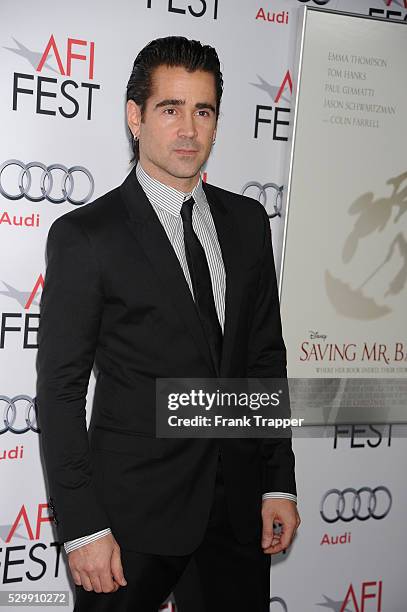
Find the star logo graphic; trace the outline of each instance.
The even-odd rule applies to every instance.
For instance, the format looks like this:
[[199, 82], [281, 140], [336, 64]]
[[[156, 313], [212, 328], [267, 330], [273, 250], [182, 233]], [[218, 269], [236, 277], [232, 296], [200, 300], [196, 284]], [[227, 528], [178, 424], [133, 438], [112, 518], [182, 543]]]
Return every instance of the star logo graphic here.
[[[6, 542], [7, 539], [13, 526], [12, 524], [3, 524], [5, 525], [0, 525], [0, 539]], [[28, 540], [28, 536], [18, 534], [16, 530], [13, 534], [13, 538], [23, 539], [24, 540]], [[17, 528], [20, 529], [20, 527]]]
[[278, 103], [280, 99], [290, 105], [290, 100], [285, 93], [285, 90], [287, 86], [292, 94], [292, 82], [289, 70], [287, 72], [280, 86], [276, 86], [272, 85], [264, 79], [259, 75], [257, 75], [259, 83], [250, 83], [250, 84], [267, 93], [271, 97], [274, 102]]
[[325, 602], [315, 604], [317, 605], [328, 609], [333, 611], [334, 612], [353, 612], [348, 608], [347, 608], [343, 610], [342, 611], [343, 601], [336, 601], [330, 598], [325, 595], [323, 595]]
[[21, 291], [8, 284], [4, 281], [2, 281], [3, 285], [7, 288], [7, 292], [6, 290], [0, 291], [0, 295], [4, 295], [11, 298], [16, 300], [23, 309], [27, 309], [33, 304], [39, 307], [40, 303], [36, 300], [32, 299], [36, 293], [40, 284], [41, 283], [37, 281], [36, 285], [33, 291]]
[[[13, 38], [14, 41], [18, 48], [2, 47], [12, 52], [25, 58], [36, 71], [43, 55], [43, 52], [36, 52], [29, 49], [17, 40]], [[48, 62], [44, 62], [44, 67], [51, 71], [59, 74], [57, 70], [52, 67]], [[48, 57], [53, 57], [52, 55]]]

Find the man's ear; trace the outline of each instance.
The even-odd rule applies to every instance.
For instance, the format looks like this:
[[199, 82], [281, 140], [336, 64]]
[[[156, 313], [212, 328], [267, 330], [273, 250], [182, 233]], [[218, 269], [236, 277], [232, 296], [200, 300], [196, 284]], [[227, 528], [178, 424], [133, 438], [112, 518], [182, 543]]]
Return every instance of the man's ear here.
[[141, 108], [132, 100], [128, 100], [126, 105], [127, 119], [128, 125], [134, 137], [138, 138], [140, 133], [141, 117]]

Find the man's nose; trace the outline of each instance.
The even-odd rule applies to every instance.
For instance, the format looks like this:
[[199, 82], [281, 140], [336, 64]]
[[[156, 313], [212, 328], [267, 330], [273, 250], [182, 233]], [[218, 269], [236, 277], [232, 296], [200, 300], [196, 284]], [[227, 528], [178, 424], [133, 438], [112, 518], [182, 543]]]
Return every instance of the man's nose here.
[[194, 117], [186, 113], [181, 120], [178, 130], [178, 135], [181, 137], [194, 138], [197, 134], [196, 125], [195, 127]]

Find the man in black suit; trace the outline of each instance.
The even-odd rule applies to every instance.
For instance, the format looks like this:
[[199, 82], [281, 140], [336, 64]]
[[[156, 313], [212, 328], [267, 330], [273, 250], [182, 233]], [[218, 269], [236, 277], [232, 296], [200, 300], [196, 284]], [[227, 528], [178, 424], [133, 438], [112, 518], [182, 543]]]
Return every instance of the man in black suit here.
[[[42, 298], [39, 337], [37, 406], [52, 509], [60, 540], [64, 542], [77, 593], [75, 610], [155, 612], [177, 583], [189, 563], [194, 563], [206, 611], [268, 611], [270, 555], [288, 547], [299, 524], [291, 439], [159, 439], [155, 437], [155, 378], [286, 377], [286, 362], [268, 217], [260, 203], [202, 182], [200, 171], [209, 155], [215, 137], [223, 84], [216, 50], [178, 36], [151, 41], [136, 58], [127, 89], [127, 117], [137, 164], [122, 185], [89, 204], [63, 215], [51, 225], [47, 243], [48, 262]], [[85, 406], [89, 377], [94, 361], [98, 371], [89, 434], [86, 429]], [[273, 534], [274, 522], [282, 523], [282, 535]]]

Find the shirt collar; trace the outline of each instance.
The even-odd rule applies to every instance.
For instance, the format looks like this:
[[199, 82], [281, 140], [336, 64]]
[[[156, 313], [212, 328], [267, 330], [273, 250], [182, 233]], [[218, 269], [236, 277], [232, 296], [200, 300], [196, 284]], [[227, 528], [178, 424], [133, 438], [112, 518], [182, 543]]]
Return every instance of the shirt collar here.
[[185, 193], [177, 190], [165, 184], [150, 176], [143, 168], [138, 161], [136, 168], [136, 175], [139, 182], [148, 199], [153, 206], [158, 206], [171, 214], [179, 217], [182, 205], [188, 198], [193, 197], [201, 213], [209, 207], [202, 185], [202, 176], [200, 175], [198, 183], [191, 192]]

